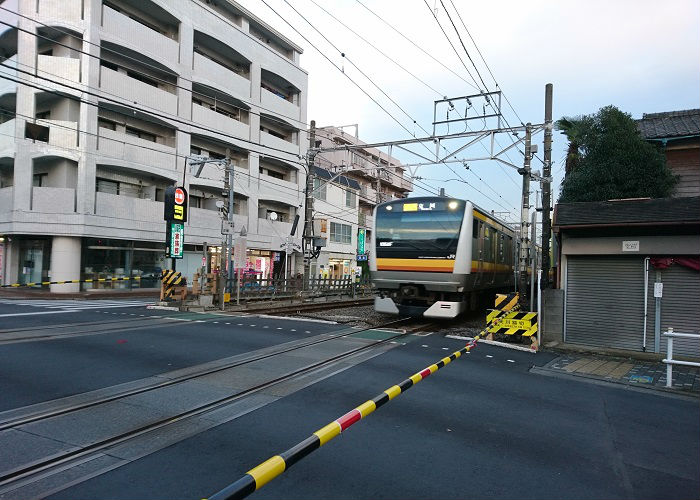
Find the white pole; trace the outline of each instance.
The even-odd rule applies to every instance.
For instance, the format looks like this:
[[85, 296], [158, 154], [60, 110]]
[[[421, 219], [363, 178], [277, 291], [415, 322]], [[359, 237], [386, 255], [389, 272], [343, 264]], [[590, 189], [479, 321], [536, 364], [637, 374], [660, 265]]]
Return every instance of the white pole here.
[[[666, 387], [671, 389], [672, 384], [673, 348], [673, 337], [668, 335], [667, 352], [667, 378]], [[669, 327], [668, 332], [669, 334], [673, 333], [673, 329]]]
[[537, 309], [539, 326], [537, 332], [537, 336], [538, 346], [541, 346], [542, 319], [541, 308], [541, 301], [542, 291], [540, 286], [541, 284], [541, 280], [542, 270], [538, 268], [537, 275], [537, 288], [538, 292], [537, 297]]
[[644, 277], [644, 308], [643, 331], [643, 351], [646, 352], [646, 336], [647, 326], [648, 292], [648, 274], [650, 257], [646, 257], [644, 261], [645, 270]]

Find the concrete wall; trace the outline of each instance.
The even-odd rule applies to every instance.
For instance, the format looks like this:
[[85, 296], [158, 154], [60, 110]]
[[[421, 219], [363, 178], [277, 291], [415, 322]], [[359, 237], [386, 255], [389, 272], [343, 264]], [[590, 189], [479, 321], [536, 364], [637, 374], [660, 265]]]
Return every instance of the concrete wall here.
[[564, 300], [565, 294], [563, 289], [547, 289], [541, 291], [542, 295], [542, 310], [540, 322], [540, 326], [542, 333], [542, 344], [545, 345], [549, 342], [562, 342], [564, 329]]

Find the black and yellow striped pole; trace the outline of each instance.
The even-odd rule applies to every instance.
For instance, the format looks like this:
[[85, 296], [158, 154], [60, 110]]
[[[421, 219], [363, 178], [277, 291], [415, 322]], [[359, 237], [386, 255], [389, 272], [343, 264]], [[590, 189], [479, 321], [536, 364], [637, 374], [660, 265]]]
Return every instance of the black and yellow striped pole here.
[[94, 283], [113, 282], [135, 280], [139, 280], [142, 278], [137, 276], [138, 277], [123, 277], [101, 278], [95, 279], [73, 280], [52, 281], [48, 281], [24, 283], [14, 283], [0, 286], [2, 288], [11, 288], [28, 287], [48, 285], [64, 284], [87, 283]]
[[485, 334], [486, 329], [477, 335], [463, 348], [418, 372], [398, 384], [391, 387], [320, 429], [304, 440], [291, 448], [271, 458], [250, 470], [238, 480], [211, 496], [208, 500], [231, 500], [244, 498], [287, 470], [293, 465], [343, 432], [352, 425], [373, 412], [377, 409], [448, 364], [470, 351]]

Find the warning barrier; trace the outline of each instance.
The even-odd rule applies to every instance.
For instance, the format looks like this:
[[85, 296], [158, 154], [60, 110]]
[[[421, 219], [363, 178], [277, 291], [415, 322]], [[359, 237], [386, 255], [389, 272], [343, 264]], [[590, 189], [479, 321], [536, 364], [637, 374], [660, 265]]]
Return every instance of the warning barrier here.
[[64, 284], [87, 283], [96, 283], [113, 282], [135, 280], [140, 280], [142, 277], [115, 277], [111, 278], [101, 278], [93, 279], [73, 280], [51, 281], [34, 282], [21, 284], [22, 283], [16, 283], [0, 286], [2, 288], [6, 288], [10, 287], [14, 288], [21, 287], [28, 287], [44, 285]]
[[391, 387], [320, 429], [304, 440], [291, 448], [271, 458], [250, 470], [242, 477], [235, 482], [211, 496], [208, 500], [227, 500], [244, 498], [284, 472], [297, 462], [325, 444], [340, 434], [355, 423], [366, 417], [381, 406], [396, 397], [441, 368], [470, 351], [485, 334], [485, 329], [477, 335], [463, 348], [418, 372], [398, 384]]
[[176, 290], [183, 287], [184, 289], [185, 280], [180, 272], [172, 270], [162, 270], [161, 275], [162, 284], [161, 291], [161, 299], [170, 299], [176, 291], [182, 294], [182, 290]]
[[495, 309], [491, 309], [487, 315], [487, 325], [486, 329], [489, 334], [488, 339], [493, 340], [493, 334], [500, 334], [512, 336], [518, 335], [522, 337], [529, 337], [533, 349], [538, 349], [537, 337], [538, 327], [538, 313], [533, 312], [521, 311], [518, 303], [519, 299], [519, 293], [512, 293], [507, 295], [497, 294], [495, 302]]

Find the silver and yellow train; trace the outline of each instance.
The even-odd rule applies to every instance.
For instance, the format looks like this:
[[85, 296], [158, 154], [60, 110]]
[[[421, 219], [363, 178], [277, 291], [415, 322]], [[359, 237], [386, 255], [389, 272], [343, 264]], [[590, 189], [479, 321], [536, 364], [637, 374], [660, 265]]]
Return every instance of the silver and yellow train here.
[[453, 318], [468, 308], [475, 309], [485, 296], [492, 299], [494, 293], [512, 291], [514, 286], [515, 232], [502, 221], [468, 201], [442, 197], [420, 197], [387, 202], [376, 207], [374, 222], [375, 247], [369, 258], [371, 278], [380, 295], [375, 298], [375, 310], [379, 312], [436, 318]]

